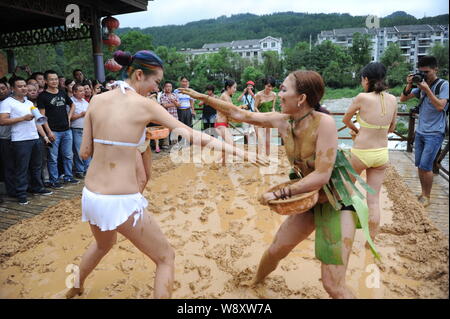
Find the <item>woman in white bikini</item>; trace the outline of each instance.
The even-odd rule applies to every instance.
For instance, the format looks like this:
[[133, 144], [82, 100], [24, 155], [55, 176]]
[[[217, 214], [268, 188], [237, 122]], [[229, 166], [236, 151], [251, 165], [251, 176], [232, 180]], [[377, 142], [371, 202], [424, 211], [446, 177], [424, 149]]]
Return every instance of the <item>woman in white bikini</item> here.
[[82, 221], [88, 221], [95, 239], [83, 256], [79, 268], [79, 276], [75, 284], [66, 294], [67, 298], [82, 294], [84, 282], [87, 277], [116, 242], [118, 232], [128, 239], [140, 250], [156, 263], [156, 273], [154, 283], [154, 298], [171, 298], [174, 273], [174, 251], [151, 214], [145, 213], [148, 203], [141, 193], [137, 182], [136, 169], [136, 149], [146, 137], [142, 134], [149, 122], [157, 123], [171, 129], [185, 129], [192, 141], [219, 150], [223, 147], [232, 154], [245, 158], [248, 154], [239, 149], [196, 131], [178, 121], [156, 102], [146, 98], [148, 92], [154, 91], [163, 77], [163, 61], [152, 51], [139, 51], [133, 56], [118, 50], [114, 56], [117, 62], [124, 66], [125, 81], [118, 82], [119, 88], [93, 97], [85, 117], [85, 128], [80, 153], [82, 158], [92, 157], [92, 161], [85, 179], [85, 185], [82, 196]]

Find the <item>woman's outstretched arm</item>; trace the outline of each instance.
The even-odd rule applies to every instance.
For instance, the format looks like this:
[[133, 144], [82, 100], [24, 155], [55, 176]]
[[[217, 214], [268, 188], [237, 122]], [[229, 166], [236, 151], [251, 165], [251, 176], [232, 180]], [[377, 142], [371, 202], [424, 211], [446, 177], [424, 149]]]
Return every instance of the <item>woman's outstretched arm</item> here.
[[[285, 187], [284, 192], [287, 194], [295, 195], [321, 189], [323, 185], [327, 184], [331, 176], [333, 170], [336, 157], [338, 142], [338, 137], [334, 119], [328, 115], [322, 115], [322, 117], [318, 128], [315, 155], [315, 170], [297, 182], [288, 187]], [[264, 193], [259, 200], [264, 206], [269, 201], [275, 199], [275, 195], [272, 193]]]
[[204, 134], [189, 127], [172, 116], [160, 105], [156, 102], [145, 98], [145, 102], [148, 106], [149, 114], [150, 115], [149, 122], [156, 123], [168, 128], [172, 131], [175, 130], [175, 133], [178, 133], [190, 139], [194, 144], [203, 146], [220, 151], [224, 150], [227, 154], [239, 156], [245, 160], [249, 160], [249, 162], [261, 165], [268, 165], [268, 161], [260, 157], [256, 158], [256, 154], [252, 154], [232, 145], [223, 142], [206, 134]]
[[189, 95], [195, 99], [203, 101], [217, 110], [221, 112], [227, 116], [238, 122], [244, 122], [263, 127], [272, 128], [270, 127], [278, 128], [282, 126], [284, 122], [288, 119], [288, 116], [284, 114], [276, 112], [271, 112], [265, 113], [245, 111], [236, 106], [231, 103], [199, 93], [189, 88], [179, 88], [180, 92]]

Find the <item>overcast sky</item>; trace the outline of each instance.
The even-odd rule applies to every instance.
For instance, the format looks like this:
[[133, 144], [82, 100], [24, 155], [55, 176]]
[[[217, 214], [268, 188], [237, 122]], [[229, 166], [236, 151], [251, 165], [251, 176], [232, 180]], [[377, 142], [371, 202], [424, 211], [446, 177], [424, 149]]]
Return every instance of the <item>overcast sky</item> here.
[[259, 15], [287, 11], [315, 13], [348, 13], [352, 15], [367, 15], [372, 14], [382, 17], [397, 11], [404, 11], [418, 18], [449, 13], [449, 5], [447, 0], [355, 0], [229, 0], [155, 0], [148, 2], [148, 11], [115, 16], [120, 20], [120, 27], [147, 27], [174, 24], [179, 25], [198, 20], [216, 18], [220, 16], [242, 13], [250, 13]]

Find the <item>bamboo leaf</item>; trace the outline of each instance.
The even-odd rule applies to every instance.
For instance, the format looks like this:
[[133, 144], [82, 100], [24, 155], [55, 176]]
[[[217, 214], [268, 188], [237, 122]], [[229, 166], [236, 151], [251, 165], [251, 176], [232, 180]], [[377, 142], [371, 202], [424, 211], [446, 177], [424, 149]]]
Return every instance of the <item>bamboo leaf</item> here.
[[342, 178], [339, 172], [339, 170], [335, 169], [332, 172], [331, 178], [337, 192], [341, 200], [344, 204], [346, 206], [351, 205], [352, 201], [349, 193], [343, 182]]
[[350, 176], [346, 170], [344, 169], [346, 168], [339, 168], [339, 170], [341, 174], [344, 178], [345, 181], [351, 186], [353, 190], [357, 195], [359, 197], [362, 199], [366, 198], [365, 197], [356, 186], [353, 181], [352, 181]]
[[359, 183], [367, 192], [371, 194], [375, 194], [376, 192], [361, 178], [359, 174], [356, 173], [351, 164], [344, 155], [342, 150], [341, 150], [337, 152], [337, 163], [339, 160], [339, 166], [341, 166], [345, 168], [347, 172], [351, 173], [356, 179]]
[[325, 184], [322, 189], [323, 189], [327, 197], [329, 202], [333, 207], [334, 209], [338, 211], [339, 210], [343, 207], [342, 206], [334, 196], [331, 191], [330, 189], [330, 185], [329, 184]]

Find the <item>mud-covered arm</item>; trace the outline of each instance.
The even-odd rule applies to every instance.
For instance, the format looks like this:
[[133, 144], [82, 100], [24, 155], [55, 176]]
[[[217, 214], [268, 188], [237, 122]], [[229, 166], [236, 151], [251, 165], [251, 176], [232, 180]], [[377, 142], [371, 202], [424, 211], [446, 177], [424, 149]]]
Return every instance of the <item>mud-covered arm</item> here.
[[[320, 123], [318, 129], [315, 154], [315, 170], [297, 182], [283, 189], [283, 193], [294, 195], [321, 189], [324, 185], [328, 183], [332, 173], [336, 157], [338, 142], [337, 132], [334, 119], [331, 116], [323, 115]], [[263, 204], [267, 204], [267, 202], [281, 196], [281, 190], [274, 193], [270, 192], [262, 195], [259, 200]]]
[[250, 162], [262, 165], [267, 165], [268, 161], [261, 158], [256, 158], [255, 154], [250, 154], [237, 147], [221, 141], [208, 135], [192, 129], [172, 116], [160, 105], [156, 102], [147, 99], [145, 102], [150, 115], [149, 122], [156, 123], [168, 128], [172, 131], [172, 134], [179, 134], [184, 136], [196, 145], [203, 146], [217, 150], [222, 150], [231, 155], [236, 155], [244, 159], [248, 159], [250, 156]]
[[226, 116], [238, 122], [244, 122], [259, 126], [268, 128], [273, 127], [280, 127], [283, 122], [287, 120], [287, 115], [282, 114], [277, 112], [271, 112], [265, 113], [245, 111], [229, 102], [224, 101], [220, 99], [208, 96], [208, 95], [199, 93], [191, 89], [179, 88], [180, 92], [189, 95], [194, 98], [203, 101], [207, 104], [224, 114]]

